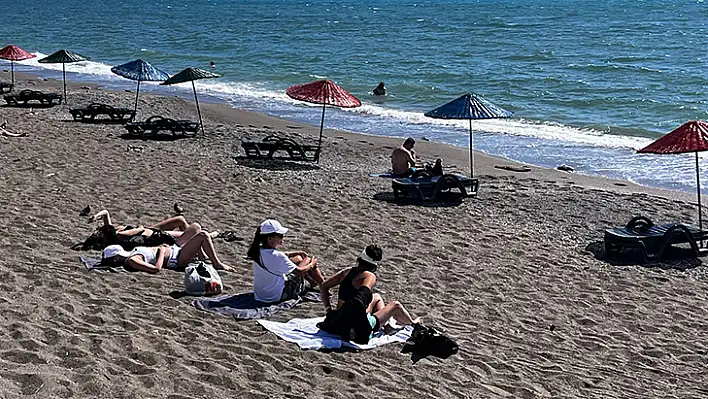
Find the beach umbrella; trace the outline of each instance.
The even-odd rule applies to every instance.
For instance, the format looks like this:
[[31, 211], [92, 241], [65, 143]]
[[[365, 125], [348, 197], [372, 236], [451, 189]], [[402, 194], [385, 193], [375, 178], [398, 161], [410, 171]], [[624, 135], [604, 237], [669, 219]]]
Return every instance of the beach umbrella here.
[[292, 86], [286, 90], [286, 94], [290, 97], [302, 101], [323, 105], [319, 138], [318, 143], [318, 149], [321, 148], [323, 133], [323, 126], [326, 106], [330, 105], [345, 108], [353, 108], [358, 107], [362, 104], [357, 98], [333, 82], [328, 80], [322, 80], [304, 84]]
[[67, 100], [66, 80], [65, 65], [66, 63], [70, 63], [84, 61], [88, 60], [89, 58], [78, 54], [73, 52], [69, 50], [62, 49], [38, 61], [40, 63], [61, 63], [62, 65], [63, 86], [64, 90], [64, 101], [66, 104]]
[[204, 129], [201, 116], [197, 94], [194, 81], [200, 79], [217, 78], [221, 76], [201, 69], [189, 67], [171, 77], [162, 83], [162, 85], [169, 85], [188, 82], [192, 82], [193, 91], [200, 124], [202, 130], [202, 134], [204, 134]]
[[708, 150], [708, 123], [694, 120], [684, 124], [645, 147], [637, 152], [642, 153], [669, 154], [695, 153], [696, 176], [697, 190], [697, 201], [699, 221], [699, 228], [702, 229], [702, 215], [698, 152], [704, 151]]
[[3, 59], [10, 60], [11, 64], [11, 75], [12, 83], [14, 86], [14, 61], [19, 61], [29, 59], [37, 56], [24, 50], [14, 45], [8, 45], [0, 49], [0, 58]]
[[128, 79], [137, 81], [137, 86], [134, 110], [137, 112], [137, 108], [140, 86], [141, 81], [163, 81], [168, 79], [169, 77], [166, 73], [154, 67], [149, 63], [140, 59], [124, 64], [112, 67], [111, 72]]
[[474, 170], [472, 120], [483, 119], [506, 118], [511, 117], [513, 113], [502, 108], [477, 95], [468, 93], [463, 95], [456, 99], [424, 114], [425, 116], [438, 119], [469, 119], [470, 160], [471, 176], [474, 176]]

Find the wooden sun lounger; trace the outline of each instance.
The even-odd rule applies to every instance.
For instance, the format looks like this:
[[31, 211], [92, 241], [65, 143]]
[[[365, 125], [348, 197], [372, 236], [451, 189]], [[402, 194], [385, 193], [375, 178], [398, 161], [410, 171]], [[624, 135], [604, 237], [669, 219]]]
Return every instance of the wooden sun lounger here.
[[424, 201], [433, 201], [438, 200], [441, 193], [448, 192], [452, 190], [458, 190], [460, 198], [472, 197], [477, 195], [479, 184], [479, 180], [475, 178], [471, 178], [460, 174], [445, 174], [440, 176], [413, 178], [397, 178], [392, 181], [392, 185], [395, 199], [402, 199], [406, 198], [413, 199], [418, 199]]
[[[132, 120], [135, 116], [135, 112], [133, 109], [125, 108], [116, 108], [106, 104], [97, 103], [93, 103], [84, 108], [76, 108], [69, 111], [75, 121], [86, 122], [126, 122]], [[109, 118], [97, 118], [100, 116], [106, 116]]]
[[176, 120], [159, 116], [153, 116], [142, 122], [127, 122], [124, 126], [128, 132], [123, 137], [131, 138], [154, 139], [172, 139], [190, 137], [194, 137], [199, 130], [199, 124], [188, 120]]
[[616, 253], [625, 248], [634, 249], [640, 249], [645, 261], [654, 260], [661, 260], [665, 250], [670, 246], [674, 244], [688, 243], [697, 257], [706, 254], [706, 249], [699, 246], [699, 242], [708, 239], [708, 230], [699, 230], [698, 228], [680, 223], [672, 223], [657, 225], [647, 218], [642, 216], [638, 216], [631, 219], [625, 227], [606, 229], [604, 237], [605, 249], [608, 254]]
[[13, 84], [8, 83], [4, 82], [0, 82], [0, 94], [4, 94], [9, 93], [13, 90], [14, 87]]
[[254, 141], [244, 140], [241, 144], [248, 158], [257, 159], [281, 159], [299, 161], [317, 162], [320, 155], [320, 148], [315, 145], [309, 145], [301, 144], [289, 138], [279, 138], [276, 136], [268, 136], [260, 141]]
[[8, 94], [3, 97], [9, 106], [27, 105], [31, 101], [39, 102], [39, 104], [47, 107], [60, 104], [62, 100], [62, 95], [55, 93], [45, 93], [38, 91], [26, 89], [14, 94]]

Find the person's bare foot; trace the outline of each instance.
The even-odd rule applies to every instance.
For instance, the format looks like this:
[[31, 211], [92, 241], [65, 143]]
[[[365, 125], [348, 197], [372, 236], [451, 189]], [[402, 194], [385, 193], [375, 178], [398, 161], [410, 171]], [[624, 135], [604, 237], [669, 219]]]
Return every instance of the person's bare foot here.
[[418, 318], [416, 318], [412, 320], [412, 324], [420, 324], [422, 320], [419, 316]]
[[215, 230], [211, 232], [210, 231], [209, 235], [212, 239], [217, 238], [219, 236], [220, 232], [217, 230]]

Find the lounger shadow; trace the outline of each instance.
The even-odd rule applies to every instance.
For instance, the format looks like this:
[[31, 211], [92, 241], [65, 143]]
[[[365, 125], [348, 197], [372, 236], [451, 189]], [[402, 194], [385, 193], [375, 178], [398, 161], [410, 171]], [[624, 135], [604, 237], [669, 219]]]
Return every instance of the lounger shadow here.
[[590, 243], [585, 247], [585, 251], [591, 254], [597, 259], [607, 263], [613, 266], [642, 266], [648, 268], [655, 268], [667, 270], [686, 270], [695, 268], [702, 265], [702, 261], [696, 258], [691, 248], [671, 247], [666, 250], [661, 261], [646, 261], [641, 250], [637, 248], [633, 249], [628, 249], [623, 251], [610, 254], [605, 251], [605, 246], [604, 241], [599, 240]]
[[255, 169], [269, 170], [274, 171], [304, 171], [319, 170], [320, 168], [317, 164], [296, 162], [282, 159], [254, 159], [243, 156], [235, 156], [234, 158], [239, 165]]

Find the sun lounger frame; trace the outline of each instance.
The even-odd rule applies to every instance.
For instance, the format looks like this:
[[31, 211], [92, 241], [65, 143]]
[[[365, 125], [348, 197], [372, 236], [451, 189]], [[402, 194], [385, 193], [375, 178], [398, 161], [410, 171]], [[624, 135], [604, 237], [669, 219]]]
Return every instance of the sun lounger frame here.
[[434, 177], [423, 177], [416, 179], [410, 178], [400, 179], [402, 178], [393, 179], [392, 184], [395, 199], [419, 199], [425, 202], [435, 201], [440, 198], [441, 193], [448, 192], [453, 189], [459, 189], [461, 199], [477, 196], [479, 185], [479, 180], [456, 174], [443, 174], [445, 175]]
[[[69, 111], [75, 121], [87, 123], [99, 121], [102, 122], [125, 122], [133, 120], [135, 116], [135, 112], [133, 109], [125, 108], [116, 108], [106, 104], [98, 103], [93, 103], [84, 108], [76, 108]], [[109, 119], [102, 118], [96, 119], [97, 116], [107, 116]]]
[[123, 125], [127, 132], [123, 137], [149, 139], [172, 138], [176, 138], [195, 137], [199, 130], [199, 123], [186, 120], [175, 120], [170, 118], [166, 118], [158, 115], [154, 115], [141, 122], [129, 122]]
[[624, 228], [606, 228], [604, 238], [605, 249], [608, 254], [615, 254], [626, 248], [640, 250], [645, 262], [661, 260], [667, 248], [674, 244], [688, 243], [696, 256], [702, 256], [707, 253], [705, 248], [698, 244], [708, 239], [708, 230], [702, 230], [680, 223], [672, 223], [657, 225], [644, 216], [638, 216], [631, 219]]
[[9, 106], [27, 105], [31, 101], [36, 101], [40, 103], [40, 105], [48, 107], [61, 104], [63, 98], [62, 95], [55, 93], [46, 93], [34, 90], [26, 89], [14, 94], [10, 94], [3, 96]]
[[279, 159], [299, 161], [318, 162], [321, 148], [315, 145], [306, 145], [298, 143], [295, 140], [287, 138], [280, 138], [271, 134], [260, 141], [254, 141], [244, 140], [241, 144], [247, 157], [253, 159]]

